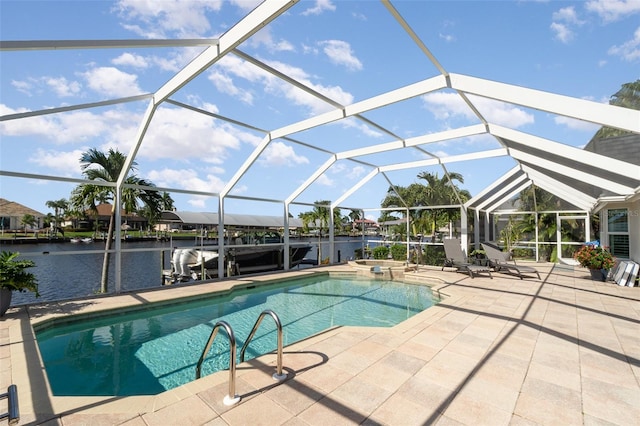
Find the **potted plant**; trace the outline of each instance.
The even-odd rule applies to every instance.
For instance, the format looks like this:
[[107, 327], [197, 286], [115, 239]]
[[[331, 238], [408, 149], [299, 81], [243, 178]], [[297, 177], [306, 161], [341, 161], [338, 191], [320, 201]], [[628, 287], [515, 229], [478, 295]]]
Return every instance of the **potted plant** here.
[[578, 261], [580, 265], [590, 270], [592, 278], [605, 281], [609, 271], [615, 264], [615, 259], [611, 253], [600, 245], [588, 244], [583, 246], [574, 254], [574, 258]]
[[475, 249], [471, 251], [470, 256], [471, 258], [475, 258], [475, 262], [476, 264], [486, 266], [487, 262], [486, 253], [486, 251], [482, 249]]
[[20, 253], [16, 252], [3, 251], [0, 255], [0, 316], [4, 315], [8, 309], [11, 303], [12, 293], [15, 291], [25, 292], [30, 291], [35, 293], [36, 297], [40, 297], [37, 280], [34, 274], [26, 271], [27, 268], [34, 267], [35, 263], [30, 260], [16, 260]]

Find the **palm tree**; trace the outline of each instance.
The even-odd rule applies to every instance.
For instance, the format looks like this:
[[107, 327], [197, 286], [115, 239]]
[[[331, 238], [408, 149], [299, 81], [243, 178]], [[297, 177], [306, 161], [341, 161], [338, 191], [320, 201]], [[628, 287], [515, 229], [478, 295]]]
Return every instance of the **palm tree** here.
[[171, 196], [169, 192], [163, 192], [161, 196], [160, 203], [161, 210], [166, 211], [172, 211], [174, 208], [174, 201]]
[[28, 226], [32, 228], [36, 225], [37, 225], [38, 221], [32, 214], [24, 214], [22, 218], [21, 223], [24, 227], [24, 232], [26, 237], [27, 233], [27, 226]]
[[163, 192], [159, 199], [159, 203], [157, 207], [151, 206], [145, 204], [139, 211], [139, 214], [143, 217], [147, 219], [148, 225], [148, 231], [151, 231], [158, 222], [161, 216], [161, 211], [172, 211], [174, 208], [174, 201], [168, 192]]
[[[157, 191], [127, 186], [122, 189], [121, 205], [117, 206], [113, 202], [105, 247], [105, 251], [101, 281], [101, 292], [106, 293], [108, 289], [108, 276], [110, 252], [115, 226], [116, 208], [120, 208], [129, 213], [137, 211], [139, 201], [150, 207], [151, 211], [159, 211], [161, 197]], [[126, 155], [112, 149], [106, 154], [93, 148], [82, 154], [80, 160], [83, 173], [88, 180], [99, 182], [116, 182], [126, 162]], [[76, 208], [84, 206], [84, 210], [90, 210], [97, 211], [98, 202], [112, 201], [116, 200], [115, 188], [90, 184], [82, 184], [73, 190], [72, 203]], [[128, 175], [124, 181], [125, 185], [132, 185], [150, 187], [155, 187], [153, 183], [138, 177], [134, 174], [136, 163], [133, 162]]]
[[303, 224], [303, 231], [306, 233], [310, 232], [309, 231], [309, 224], [313, 222], [314, 222], [313, 212], [302, 212], [297, 216], [302, 220]]
[[352, 231], [356, 231], [358, 230], [357, 225], [357, 221], [361, 219], [362, 219], [362, 211], [355, 209], [351, 209], [350, 213], [348, 214], [348, 218], [351, 222], [351, 229]]
[[63, 198], [58, 200], [50, 200], [45, 203], [47, 207], [54, 209], [54, 219], [53, 228], [56, 235], [60, 226], [60, 219], [61, 217], [60, 212], [64, 217], [66, 211], [69, 207], [69, 202]]
[[[461, 190], [454, 184], [454, 180], [464, 184], [464, 179], [461, 174], [454, 172], [447, 173], [441, 178], [436, 174], [428, 172], [420, 172], [417, 177], [427, 182], [425, 193], [426, 197], [426, 206], [433, 206], [459, 204], [470, 199], [470, 193], [465, 190]], [[431, 225], [431, 233], [434, 239], [438, 223], [444, 221], [449, 222], [459, 217], [459, 210], [454, 211], [450, 209], [432, 209], [424, 213]]]

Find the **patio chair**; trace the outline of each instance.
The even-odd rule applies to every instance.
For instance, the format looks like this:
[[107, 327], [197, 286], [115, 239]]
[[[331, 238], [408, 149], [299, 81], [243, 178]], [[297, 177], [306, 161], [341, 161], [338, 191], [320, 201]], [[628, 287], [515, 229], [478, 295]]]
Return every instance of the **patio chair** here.
[[511, 253], [502, 251], [498, 246], [488, 242], [483, 242], [481, 244], [489, 261], [489, 265], [494, 268], [495, 271], [504, 271], [507, 273], [516, 274], [521, 279], [525, 278], [523, 274], [536, 274], [539, 280], [541, 278], [539, 272], [533, 267], [516, 264], [515, 260], [511, 258]]
[[475, 264], [468, 261], [461, 248], [461, 239], [453, 238], [443, 240], [446, 257], [442, 270], [446, 267], [452, 267], [456, 268], [458, 272], [467, 272], [473, 280], [475, 274], [486, 273], [492, 278], [490, 267]]

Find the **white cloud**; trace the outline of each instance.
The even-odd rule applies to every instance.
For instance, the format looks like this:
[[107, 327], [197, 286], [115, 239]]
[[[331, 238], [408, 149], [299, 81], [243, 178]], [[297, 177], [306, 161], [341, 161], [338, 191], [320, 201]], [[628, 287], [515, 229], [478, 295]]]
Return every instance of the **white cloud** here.
[[148, 177], [156, 186], [165, 187], [171, 187], [181, 189], [187, 189], [195, 191], [209, 192], [218, 193], [223, 189], [226, 183], [219, 177], [212, 173], [205, 173], [205, 178], [201, 178], [196, 170], [190, 168], [182, 169], [177, 169], [165, 168], [160, 170], [152, 170], [148, 173]]
[[289, 41], [282, 39], [275, 41], [270, 27], [264, 27], [250, 38], [249, 41], [250, 45], [254, 47], [258, 47], [262, 45], [266, 47], [269, 51], [273, 52], [282, 51], [295, 51], [294, 47]]
[[593, 123], [588, 122], [563, 116], [557, 116], [553, 118], [557, 124], [566, 126], [571, 129], [576, 130], [593, 133], [597, 131], [601, 126]]
[[[490, 122], [515, 128], [534, 123], [534, 117], [522, 109], [506, 103], [490, 99], [472, 95], [468, 95], [469, 98], [483, 116]], [[477, 118], [473, 112], [457, 94], [441, 92], [436, 92], [421, 96], [426, 109], [432, 112], [437, 119], [445, 121], [458, 117], [463, 117], [472, 121], [477, 121]]]
[[352, 71], [358, 71], [363, 68], [362, 64], [358, 58], [354, 54], [349, 43], [341, 40], [327, 40], [319, 43], [322, 47], [324, 52], [332, 63], [343, 66]]
[[331, 187], [335, 185], [335, 181], [329, 178], [326, 174], [321, 174], [315, 182], [315, 183], [319, 184], [318, 185]]
[[49, 77], [45, 79], [45, 84], [53, 90], [58, 96], [62, 97], [66, 97], [75, 96], [79, 94], [82, 88], [81, 84], [76, 81], [69, 81], [63, 77], [55, 78]]
[[264, 1], [262, 0], [230, 0], [230, 2], [244, 11], [247, 12], [251, 11], [261, 3]]
[[115, 58], [111, 61], [114, 65], [124, 66], [128, 66], [140, 69], [148, 68], [149, 64], [146, 58], [140, 55], [136, 55], [129, 53], [124, 53], [119, 56]]
[[271, 142], [263, 152], [258, 161], [260, 163], [266, 166], [290, 166], [302, 164], [308, 164], [309, 160], [303, 156], [297, 155], [292, 147], [281, 142], [277, 141], [275, 142]]
[[221, 72], [221, 70], [212, 70], [207, 77], [214, 85], [218, 91], [234, 97], [244, 103], [249, 105], [253, 105], [253, 96], [251, 92], [242, 89], [235, 85], [233, 79], [229, 74]]
[[567, 44], [574, 39], [575, 35], [574, 27], [582, 26], [586, 21], [580, 20], [574, 7], [572, 6], [569, 7], [562, 8], [552, 14], [552, 19], [553, 21], [550, 28], [555, 35], [555, 38], [565, 44]]
[[[252, 64], [233, 56], [228, 55], [217, 63], [222, 67], [214, 71], [224, 76], [232, 75], [244, 79], [249, 82], [260, 86], [260, 91], [272, 95], [281, 96], [299, 106], [307, 108], [310, 114], [318, 114], [333, 109], [327, 103], [287, 83]], [[303, 69], [277, 61], [268, 63], [268, 65], [311, 88], [316, 91], [325, 95], [339, 103], [346, 105], [353, 103], [353, 96], [338, 86], [323, 86], [312, 82], [310, 77]], [[226, 94], [230, 91], [237, 92], [239, 97], [249, 96], [237, 88], [226, 88]], [[232, 80], [226, 80], [236, 85]]]
[[15, 89], [24, 94], [28, 96], [32, 95], [33, 86], [33, 82], [12, 80], [11, 84]]
[[11, 85], [20, 92], [28, 96], [32, 96], [37, 93], [43, 93], [47, 87], [59, 97], [69, 97], [81, 95], [82, 87], [80, 82], [67, 80], [65, 77], [53, 77], [45, 76], [38, 78], [29, 78], [23, 81], [13, 80], [11, 81]]
[[186, 38], [200, 36], [211, 30], [209, 21], [206, 15], [206, 11], [219, 11], [223, 4], [222, 0], [201, 1], [179, 0], [154, 2], [156, 1], [120, 0], [114, 8], [122, 19], [141, 21], [146, 26], [130, 25], [126, 28], [148, 38], [165, 38], [170, 35]]
[[111, 97], [125, 97], [143, 93], [137, 83], [137, 75], [126, 73], [113, 67], [98, 67], [89, 70], [82, 74], [87, 81], [88, 86], [93, 90], [101, 94]]
[[550, 27], [553, 33], [555, 33], [555, 38], [561, 42], [565, 44], [569, 43], [574, 37], [574, 33], [567, 25], [555, 22], [550, 25]]
[[83, 148], [65, 152], [53, 150], [47, 150], [39, 148], [28, 158], [28, 162], [37, 165], [42, 168], [54, 171], [62, 176], [71, 177], [79, 177], [82, 172], [79, 161], [82, 155], [88, 148]]
[[355, 180], [359, 178], [365, 174], [366, 173], [366, 169], [362, 166], [359, 165], [354, 167], [347, 173], [346, 174], [347, 178]]
[[160, 108], [155, 114], [139, 152], [139, 156], [154, 160], [166, 158], [181, 161], [198, 158], [207, 163], [216, 164], [222, 164], [229, 155], [231, 150], [236, 150], [240, 147], [242, 135], [232, 127], [209, 116], [178, 108]]
[[579, 19], [575, 9], [573, 6], [560, 9], [552, 14], [553, 21], [561, 21], [573, 24], [581, 25], [585, 22]]
[[[120, 125], [116, 116], [112, 115], [107, 117], [87, 111], [74, 111], [62, 114], [37, 116], [16, 120], [12, 120], [0, 123], [0, 135], [38, 137], [58, 144], [75, 143], [85, 143], [91, 140], [99, 139], [112, 129]], [[0, 104], [0, 111], [2, 115], [26, 112], [26, 109], [14, 110]], [[125, 114], [130, 119], [131, 114]]]
[[377, 129], [372, 127], [364, 122], [357, 119], [353, 117], [348, 117], [336, 123], [344, 128], [355, 128], [359, 130], [363, 135], [374, 138], [381, 138], [385, 135]]
[[633, 38], [619, 46], [614, 46], [609, 49], [608, 52], [611, 55], [620, 57], [624, 60], [628, 62], [632, 62], [640, 60], [640, 26], [634, 33]]
[[455, 41], [455, 37], [452, 35], [448, 34], [444, 34], [440, 33], [439, 36], [439, 37], [447, 42], [451, 42]]
[[312, 15], [318, 15], [326, 11], [335, 11], [336, 7], [330, 0], [316, 0], [314, 7], [308, 8], [301, 14], [305, 16]]
[[588, 11], [596, 13], [603, 20], [608, 23], [616, 21], [636, 13], [640, 13], [640, 2], [636, 0], [591, 0], [586, 3], [585, 7]]

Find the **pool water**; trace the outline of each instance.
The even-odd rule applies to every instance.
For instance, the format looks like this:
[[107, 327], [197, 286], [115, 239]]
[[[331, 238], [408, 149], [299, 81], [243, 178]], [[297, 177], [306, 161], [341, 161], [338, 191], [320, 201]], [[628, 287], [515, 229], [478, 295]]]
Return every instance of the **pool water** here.
[[[81, 319], [36, 331], [37, 339], [53, 394], [60, 396], [114, 395], [119, 396], [157, 394], [194, 380], [197, 363], [215, 323], [223, 319], [232, 327], [239, 351], [261, 312], [269, 308], [278, 315], [283, 327], [284, 344], [288, 345], [334, 326], [393, 326], [428, 308], [436, 303], [429, 287], [388, 281], [331, 278], [325, 277], [307, 278], [259, 288], [235, 290], [230, 294], [133, 312], [116, 314], [97, 319]], [[266, 316], [245, 353], [245, 361], [273, 351], [278, 346], [275, 322]], [[229, 343], [224, 330], [220, 330], [202, 367], [202, 377], [229, 367]]]

